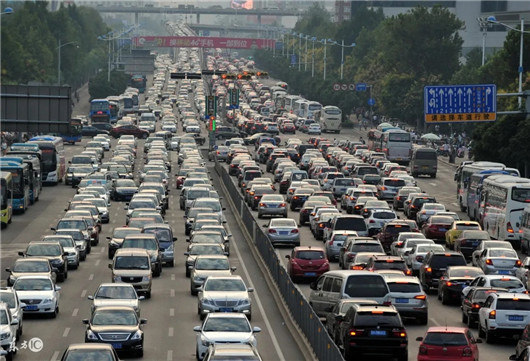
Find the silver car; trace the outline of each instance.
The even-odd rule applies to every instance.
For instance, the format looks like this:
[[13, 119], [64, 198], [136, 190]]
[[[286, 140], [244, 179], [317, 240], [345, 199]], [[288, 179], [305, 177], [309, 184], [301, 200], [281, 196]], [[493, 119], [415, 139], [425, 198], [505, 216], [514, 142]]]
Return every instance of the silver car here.
[[273, 216], [278, 215], [286, 218], [288, 213], [287, 209], [287, 205], [283, 195], [279, 194], [264, 194], [258, 204], [258, 218], [262, 218], [264, 215], [268, 215]]
[[194, 329], [197, 335], [196, 350], [196, 356], [197, 360], [202, 360], [209, 346], [216, 343], [243, 344], [250, 344], [257, 347], [257, 342], [254, 334], [262, 331], [259, 327], [251, 327], [249, 320], [244, 315], [236, 313], [209, 313], [201, 326], [195, 326]]
[[249, 293], [253, 292], [253, 288], [247, 288], [241, 277], [233, 275], [234, 276], [212, 276], [207, 278], [198, 293], [198, 312], [202, 320], [208, 313], [217, 312], [237, 312], [245, 314], [251, 320], [251, 301]]
[[522, 264], [518, 257], [517, 253], [513, 250], [501, 248], [488, 248], [482, 252], [477, 261], [477, 266], [483, 270], [485, 274], [514, 275], [517, 269], [521, 267]]
[[386, 275], [385, 278], [390, 291], [390, 301], [396, 308], [398, 310], [401, 317], [410, 317], [418, 320], [420, 324], [425, 325], [428, 321], [428, 310], [427, 295], [423, 290], [420, 282], [417, 278], [400, 275]]
[[63, 248], [63, 249], [66, 254], [67, 265], [69, 269], [76, 269], [79, 267], [80, 257], [79, 250], [81, 246], [77, 246], [72, 236], [68, 235], [46, 235], [40, 240], [46, 242], [59, 242]]
[[422, 264], [425, 257], [429, 252], [434, 251], [443, 251], [446, 249], [442, 245], [436, 244], [420, 244], [414, 246], [409, 252], [409, 253], [404, 255], [403, 257], [407, 265], [413, 272], [417, 274]]
[[138, 296], [133, 286], [133, 285], [125, 283], [101, 283], [94, 294], [87, 296], [88, 299], [93, 301], [91, 308], [92, 313], [97, 307], [108, 306], [125, 306], [132, 307], [137, 313], [139, 317], [140, 311], [139, 300], [143, 300], [145, 296]]
[[286, 218], [282, 219], [271, 219], [269, 223], [263, 226], [268, 228], [266, 232], [270, 240], [273, 245], [278, 244], [286, 244], [291, 245], [295, 247], [300, 245], [300, 232], [297, 224], [295, 220], [291, 218]]
[[191, 271], [190, 280], [190, 293], [193, 295], [197, 295], [199, 290], [202, 286], [207, 278], [213, 276], [231, 276], [233, 271], [235, 271], [236, 267], [230, 267], [229, 261], [227, 255], [200, 255], [195, 258], [195, 262]]
[[21, 302], [27, 304], [23, 312], [29, 314], [31, 313], [36, 314], [50, 314], [52, 318], [56, 317], [58, 313], [61, 287], [55, 285], [51, 277], [47, 276], [20, 276], [15, 282], [13, 286]]

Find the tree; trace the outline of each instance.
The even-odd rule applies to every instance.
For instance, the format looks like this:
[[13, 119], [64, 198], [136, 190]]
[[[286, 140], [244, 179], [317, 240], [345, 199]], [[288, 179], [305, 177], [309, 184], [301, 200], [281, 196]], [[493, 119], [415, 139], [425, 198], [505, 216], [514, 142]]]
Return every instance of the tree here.
[[114, 70], [110, 74], [110, 83], [108, 80], [108, 75], [106, 71], [99, 72], [96, 76], [89, 81], [89, 90], [90, 98], [93, 99], [105, 98], [112, 95], [122, 94], [127, 87], [130, 75]]

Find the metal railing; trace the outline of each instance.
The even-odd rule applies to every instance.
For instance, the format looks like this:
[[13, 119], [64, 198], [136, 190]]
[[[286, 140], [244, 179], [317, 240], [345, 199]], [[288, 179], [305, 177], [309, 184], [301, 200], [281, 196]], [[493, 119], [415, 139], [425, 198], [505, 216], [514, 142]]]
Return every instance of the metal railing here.
[[244, 202], [241, 194], [224, 167], [217, 162], [215, 168], [227, 190], [230, 198], [235, 206], [235, 210], [241, 219], [248, 233], [252, 238], [260, 254], [280, 292], [293, 318], [311, 345], [314, 353], [319, 360], [328, 361], [342, 361], [344, 359], [340, 351], [327, 332], [325, 327], [310, 305], [308, 301], [291, 280], [283, 263], [278, 257], [273, 246], [264, 232], [254, 218], [251, 212]]

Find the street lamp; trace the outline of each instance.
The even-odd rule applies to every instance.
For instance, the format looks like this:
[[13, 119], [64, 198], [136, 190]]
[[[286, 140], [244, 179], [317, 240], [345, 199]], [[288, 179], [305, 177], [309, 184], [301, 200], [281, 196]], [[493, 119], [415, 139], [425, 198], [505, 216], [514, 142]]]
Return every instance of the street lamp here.
[[309, 35], [306, 35], [305, 38], [305, 54], [304, 69], [305, 73], [307, 70], [307, 42], [309, 38]]
[[[55, 49], [58, 50], [58, 71], [57, 75], [58, 83], [59, 87], [61, 84], [61, 48], [65, 46], [74, 44], [78, 44], [78, 42], [76, 41], [69, 42], [64, 44], [61, 44], [61, 40], [59, 38], [58, 43], [58, 47]], [[76, 45], [77, 48], [79, 48], [79, 45]]]
[[301, 40], [303, 35], [301, 32], [299, 35], [299, 39], [298, 56], [298, 70], [300, 73], [301, 67]]
[[343, 75], [344, 59], [344, 48], [347, 47], [352, 48], [350, 47], [355, 47], [356, 45], [357, 44], [353, 43], [350, 45], [344, 45], [344, 40], [342, 40], [341, 51], [341, 67], [340, 76], [341, 80], [343, 79]]
[[330, 45], [332, 45], [336, 44], [336, 42], [330, 39], [324, 39], [320, 41], [322, 42], [323, 40], [324, 48], [324, 63], [323, 76], [323, 80], [326, 80], [326, 71], [327, 53], [327, 42], [330, 42]]
[[2, 13], [0, 13], [0, 15], [10, 15], [14, 13], [14, 9], [10, 7], [6, 7], [6, 9], [5, 7]]
[[492, 24], [487, 21], [489, 20], [482, 17], [478, 17], [477, 20], [479, 24], [483, 36], [482, 37], [482, 67], [485, 63], [485, 48], [487, 33], [487, 28], [491, 27]]
[[[502, 25], [512, 30], [520, 32], [520, 47], [519, 66], [518, 70], [519, 74], [519, 81], [518, 92], [522, 94], [522, 87], [523, 65], [523, 49], [524, 39], [523, 35], [526, 33], [530, 33], [529, 31], [524, 31], [524, 18], [521, 18], [520, 29], [515, 28], [511, 26], [497, 21], [494, 16], [489, 16], [486, 21], [491, 24], [497, 24]], [[522, 98], [520, 95], [518, 98], [518, 105], [520, 109], [522, 105]]]
[[108, 47], [108, 72], [107, 81], [110, 82], [111, 59], [111, 43], [115, 40], [119, 39], [120, 38], [124, 35], [128, 34], [139, 26], [133, 25], [126, 29], [125, 29], [120, 33], [115, 35], [113, 31], [110, 32], [104, 35], [98, 36], [98, 40], [108, 41], [109, 46]]
[[311, 39], [313, 43], [312, 50], [312, 77], [314, 77], [314, 67], [315, 49], [315, 45], [316, 37], [312, 37], [312, 39]]

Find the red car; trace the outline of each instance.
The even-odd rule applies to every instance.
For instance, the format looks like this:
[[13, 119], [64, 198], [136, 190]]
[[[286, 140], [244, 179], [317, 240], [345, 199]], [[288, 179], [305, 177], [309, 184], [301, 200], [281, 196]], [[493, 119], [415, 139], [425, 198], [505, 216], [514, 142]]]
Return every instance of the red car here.
[[296, 247], [292, 250], [291, 255], [284, 256], [288, 259], [287, 269], [291, 279], [295, 282], [300, 279], [316, 279], [324, 273], [329, 271], [330, 267], [324, 249], [320, 247], [310, 247], [302, 246], [300, 247]]
[[138, 138], [146, 139], [149, 135], [149, 132], [145, 130], [138, 128], [136, 125], [128, 124], [127, 125], [119, 126], [113, 128], [109, 131], [109, 135], [113, 136], [114, 138], [118, 138], [122, 135], [132, 135]]
[[453, 222], [455, 218], [448, 216], [439, 216], [433, 215], [424, 223], [422, 227], [422, 231], [426, 238], [433, 239], [437, 239], [444, 240], [446, 231], [450, 229]]
[[482, 342], [481, 339], [475, 339], [470, 330], [464, 327], [430, 327], [424, 337], [419, 337], [415, 340], [421, 341], [417, 358], [418, 361], [445, 361], [443, 360], [475, 361], [479, 361], [479, 352], [477, 344]]

